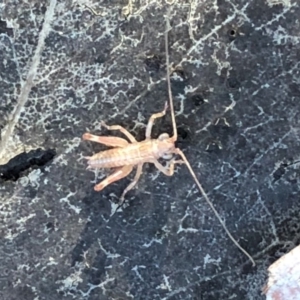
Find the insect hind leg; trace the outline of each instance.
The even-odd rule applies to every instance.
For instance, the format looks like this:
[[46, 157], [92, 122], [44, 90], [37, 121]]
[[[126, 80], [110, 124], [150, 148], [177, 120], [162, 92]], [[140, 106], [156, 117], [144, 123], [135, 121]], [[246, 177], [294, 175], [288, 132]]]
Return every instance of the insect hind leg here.
[[93, 135], [89, 133], [85, 133], [82, 138], [85, 140], [87, 140], [103, 144], [107, 146], [114, 147], [118, 147], [122, 148], [127, 146], [129, 144], [127, 140], [118, 137], [108, 136], [99, 136]]
[[123, 178], [130, 174], [133, 168], [132, 164], [128, 166], [126, 166], [119, 168], [116, 170], [110, 175], [102, 181], [99, 184], [95, 185], [94, 190], [96, 191], [100, 191], [110, 184]]

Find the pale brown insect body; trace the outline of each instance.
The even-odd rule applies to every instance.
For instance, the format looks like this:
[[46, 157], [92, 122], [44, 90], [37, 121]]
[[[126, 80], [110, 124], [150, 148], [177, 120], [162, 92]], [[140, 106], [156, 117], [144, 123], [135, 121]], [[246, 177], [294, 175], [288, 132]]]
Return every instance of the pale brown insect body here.
[[[158, 139], [151, 139], [151, 133], [154, 120], [165, 115], [167, 108], [167, 102], [163, 111], [152, 115], [149, 120], [146, 130], [146, 139], [138, 143], [136, 140], [127, 130], [119, 125], [109, 126], [102, 122], [102, 125], [109, 130], [119, 130], [128, 138], [131, 143], [124, 139], [118, 137], [102, 136], [96, 136], [86, 132], [83, 136], [83, 139], [100, 143], [116, 148], [100, 152], [90, 157], [86, 157], [88, 161], [89, 168], [93, 168], [97, 169], [102, 168], [116, 168], [116, 170], [108, 177], [94, 187], [95, 191], [100, 191], [108, 185], [128, 175], [132, 170], [134, 166], [137, 166], [137, 172], [135, 178], [131, 183], [124, 191], [120, 200], [120, 205], [123, 203], [125, 194], [135, 186], [142, 172], [142, 167], [144, 163], [153, 163], [160, 171], [169, 176], [172, 176], [174, 172], [174, 164], [183, 162], [184, 161], [172, 159], [172, 154], [177, 153], [181, 150], [175, 148], [175, 142], [177, 139], [177, 129], [171, 138], [167, 133], [161, 134]], [[160, 158], [171, 158], [166, 167], [160, 164], [158, 160]]]
[[[153, 163], [156, 168], [168, 176], [172, 176], [174, 172], [174, 165], [184, 163], [187, 167], [195, 182], [203, 196], [213, 211], [229, 237], [233, 242], [251, 261], [255, 265], [254, 260], [246, 250], [242, 248], [228, 230], [224, 222], [209, 199], [197, 178], [192, 168], [184, 154], [180, 149], [175, 147], [175, 143], [177, 140], [177, 131], [171, 90], [169, 66], [168, 45], [168, 40], [169, 20], [167, 17], [167, 29], [165, 35], [166, 58], [168, 91], [173, 130], [173, 136], [171, 137], [166, 133], [161, 134], [158, 139], [151, 139], [151, 133], [153, 124], [156, 119], [164, 116], [168, 107], [166, 103], [164, 110], [151, 116], [146, 127], [145, 141], [137, 142], [133, 135], [124, 128], [118, 125], [108, 126], [103, 122], [101, 124], [109, 130], [118, 130], [126, 136], [130, 142], [122, 138], [109, 136], [96, 136], [86, 132], [83, 136], [83, 139], [100, 143], [115, 148], [100, 152], [88, 158], [87, 156], [89, 168], [114, 168], [114, 172], [94, 187], [95, 191], [100, 191], [108, 185], [127, 176], [137, 165], [137, 171], [133, 180], [124, 191], [120, 199], [120, 205], [123, 203], [125, 194], [136, 185], [142, 172], [142, 167], [144, 163]], [[167, 162], [167, 166], [163, 166], [158, 160], [160, 158], [171, 159]], [[180, 160], [175, 160], [174, 155], [181, 156]]]
[[[164, 156], [166, 152], [168, 153], [174, 150], [174, 143], [173, 138], [169, 138], [164, 140], [160, 139], [155, 139], [145, 140], [140, 142], [136, 142], [129, 144], [122, 148], [115, 148], [100, 152], [88, 158], [88, 165], [92, 168], [112, 168], [126, 166], [131, 165], [135, 165], [146, 162], [153, 163], [153, 158], [158, 159]], [[92, 140], [90, 134], [85, 134], [83, 138], [87, 140]]]

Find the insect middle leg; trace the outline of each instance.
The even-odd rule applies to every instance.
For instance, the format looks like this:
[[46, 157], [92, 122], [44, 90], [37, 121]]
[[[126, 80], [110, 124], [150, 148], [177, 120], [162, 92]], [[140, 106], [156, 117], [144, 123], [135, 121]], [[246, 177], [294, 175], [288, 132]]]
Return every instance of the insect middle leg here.
[[146, 133], [145, 134], [146, 140], [151, 139], [151, 133], [152, 129], [155, 119], [162, 117], [166, 114], [166, 111], [168, 107], [168, 103], [166, 101], [165, 105], [164, 110], [158, 113], [153, 114], [150, 118], [147, 125], [146, 129]]
[[143, 164], [139, 164], [137, 167], [137, 171], [135, 176], [133, 180], [126, 188], [123, 192], [120, 198], [119, 207], [123, 204], [125, 196], [127, 193], [129, 191], [136, 185], [142, 173], [142, 170]]
[[137, 142], [133, 135], [129, 132], [123, 127], [119, 125], [115, 125], [109, 126], [104, 122], [102, 120], [101, 125], [104, 126], [106, 129], [111, 130], [118, 130], [124, 134], [130, 141], [131, 143], [135, 143]]
[[94, 190], [96, 191], [100, 191], [110, 184], [123, 178], [130, 174], [133, 168], [132, 164], [128, 166], [126, 166], [119, 168], [116, 170], [110, 175], [102, 181], [99, 184], [95, 185]]

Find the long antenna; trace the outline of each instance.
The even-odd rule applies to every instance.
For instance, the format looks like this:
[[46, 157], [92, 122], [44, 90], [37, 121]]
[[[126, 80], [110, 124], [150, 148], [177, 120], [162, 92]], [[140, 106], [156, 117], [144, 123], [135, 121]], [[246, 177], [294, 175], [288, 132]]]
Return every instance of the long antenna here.
[[173, 128], [173, 136], [172, 138], [174, 142], [177, 140], [177, 130], [175, 118], [173, 100], [172, 95], [170, 78], [169, 61], [168, 42], [168, 32], [171, 28], [169, 20], [169, 11], [168, 9], [166, 20], [166, 24], [165, 39], [165, 43], [166, 61], [167, 77], [168, 91], [170, 106], [171, 115]]
[[[228, 236], [235, 245], [239, 249], [248, 257], [255, 267], [255, 262], [251, 255], [242, 247], [239, 244], [235, 238], [231, 234], [227, 228], [224, 222], [212, 203], [209, 199], [205, 191], [200, 183], [197, 178], [195, 173], [183, 152], [179, 148], [175, 148], [175, 153], [181, 156], [200, 191], [206, 201], [211, 208], [217, 218]], [[177, 131], [175, 118], [173, 101], [171, 89], [170, 78], [169, 64], [168, 41], [168, 31], [170, 30], [169, 15], [169, 9], [168, 11], [166, 21], [167, 24], [165, 34], [166, 63], [167, 73], [168, 92], [169, 96], [170, 107], [173, 127], [173, 135], [172, 140], [175, 142], [177, 139]]]
[[251, 255], [242, 247], [239, 244], [235, 238], [233, 237], [219, 214], [212, 203], [209, 199], [205, 191], [200, 183], [197, 178], [192, 168], [184, 154], [181, 150], [177, 148], [176, 153], [181, 156], [193, 178], [206, 201], [209, 205], [225, 231], [228, 236], [236, 246], [239, 249], [249, 258], [252, 263], [253, 266], [255, 266], [255, 262]]

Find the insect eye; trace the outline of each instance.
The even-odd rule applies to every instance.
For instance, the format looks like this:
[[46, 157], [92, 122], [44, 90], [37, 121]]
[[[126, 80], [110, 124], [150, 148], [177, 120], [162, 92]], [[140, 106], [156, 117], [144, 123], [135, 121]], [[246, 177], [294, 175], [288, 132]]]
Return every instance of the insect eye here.
[[169, 138], [169, 135], [166, 133], [164, 133], [162, 134], [158, 137], [159, 142], [160, 141], [161, 141], [165, 140]]

